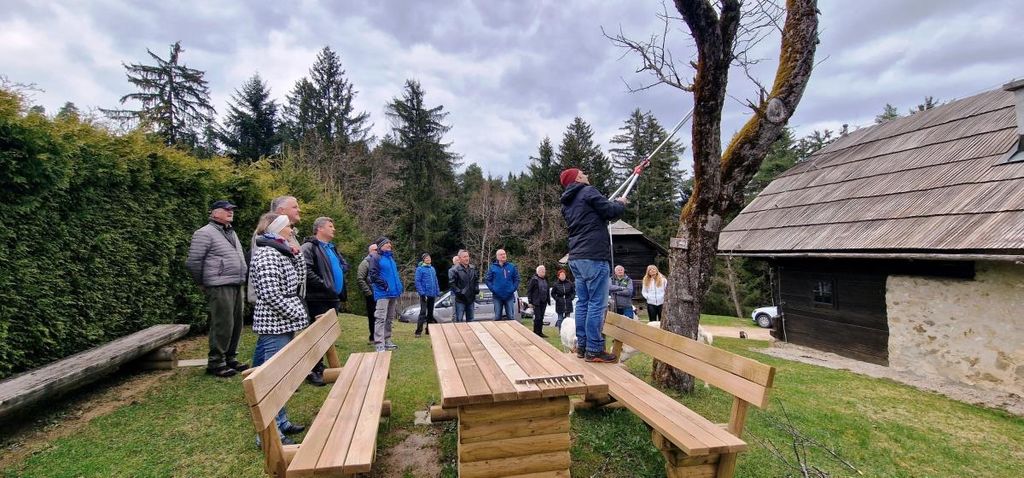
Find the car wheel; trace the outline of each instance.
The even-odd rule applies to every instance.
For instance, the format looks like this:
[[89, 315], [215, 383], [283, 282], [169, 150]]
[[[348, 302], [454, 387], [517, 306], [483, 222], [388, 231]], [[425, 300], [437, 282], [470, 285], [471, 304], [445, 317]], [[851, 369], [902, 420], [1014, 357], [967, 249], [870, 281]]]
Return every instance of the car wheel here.
[[762, 328], [771, 328], [772, 324], [771, 315], [763, 313], [757, 315], [756, 318], [757, 325]]

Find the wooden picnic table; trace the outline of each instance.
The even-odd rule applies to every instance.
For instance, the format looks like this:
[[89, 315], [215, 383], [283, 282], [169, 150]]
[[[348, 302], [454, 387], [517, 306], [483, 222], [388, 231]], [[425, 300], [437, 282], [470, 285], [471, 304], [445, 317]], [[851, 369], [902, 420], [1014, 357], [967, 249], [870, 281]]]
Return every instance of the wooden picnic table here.
[[[442, 396], [441, 407], [457, 410], [459, 433], [458, 438], [459, 476], [466, 478], [489, 478], [521, 475], [569, 477], [569, 429], [570, 395], [604, 395], [608, 393], [608, 384], [588, 369], [582, 361], [561, 352], [516, 321], [498, 321], [442, 324], [430, 324], [429, 329]], [[541, 377], [563, 377], [581, 374], [578, 380], [549, 380], [538, 383], [517, 383], [517, 380]]]

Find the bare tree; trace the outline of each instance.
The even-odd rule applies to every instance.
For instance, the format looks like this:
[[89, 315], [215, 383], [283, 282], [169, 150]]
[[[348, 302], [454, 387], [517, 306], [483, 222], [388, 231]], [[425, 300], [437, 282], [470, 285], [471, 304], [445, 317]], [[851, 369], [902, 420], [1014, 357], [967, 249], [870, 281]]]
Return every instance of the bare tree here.
[[470, 224], [465, 233], [465, 242], [468, 249], [478, 256], [481, 271], [485, 269], [492, 256], [492, 251], [501, 239], [507, 237], [512, 231], [515, 224], [515, 212], [516, 204], [513, 194], [494, 184], [490, 179], [483, 183], [480, 189], [473, 193], [468, 204], [468, 217]]
[[[674, 0], [681, 18], [664, 15], [665, 31], [647, 41], [630, 40], [621, 33], [611, 39], [615, 44], [638, 55], [643, 63], [637, 71], [652, 73], [657, 82], [633, 90], [664, 84], [692, 93], [695, 105], [692, 124], [693, 192], [681, 213], [679, 230], [669, 258], [670, 274], [664, 330], [696, 339], [701, 307], [712, 282], [718, 237], [728, 215], [739, 210], [743, 203], [745, 187], [782, 131], [799, 103], [814, 66], [814, 56], [818, 39], [818, 12], [815, 0], [787, 0], [784, 10], [768, 0], [744, 4], [741, 0]], [[730, 68], [734, 65], [741, 66], [758, 90], [757, 99], [746, 101], [753, 115], [722, 151], [721, 122]], [[762, 60], [750, 58], [750, 52], [774, 31], [781, 32], [781, 48], [774, 81], [770, 88], [763, 85], [751, 74], [749, 66]], [[669, 23], [681, 19], [687, 26], [696, 48], [696, 60], [688, 64], [695, 71], [692, 79], [680, 73], [664, 38], [670, 32]], [[693, 391], [693, 378], [661, 362], [655, 364], [654, 378], [663, 385], [685, 391]]]

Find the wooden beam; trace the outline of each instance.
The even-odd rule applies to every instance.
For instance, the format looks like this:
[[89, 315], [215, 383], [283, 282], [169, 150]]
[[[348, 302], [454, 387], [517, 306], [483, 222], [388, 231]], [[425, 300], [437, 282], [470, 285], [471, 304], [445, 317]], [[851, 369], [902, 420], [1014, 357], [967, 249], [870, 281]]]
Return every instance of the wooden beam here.
[[0, 422], [17, 411], [44, 400], [49, 400], [97, 380], [115, 371], [120, 367], [187, 334], [190, 326], [182, 324], [163, 324], [154, 326], [69, 357], [0, 382]]

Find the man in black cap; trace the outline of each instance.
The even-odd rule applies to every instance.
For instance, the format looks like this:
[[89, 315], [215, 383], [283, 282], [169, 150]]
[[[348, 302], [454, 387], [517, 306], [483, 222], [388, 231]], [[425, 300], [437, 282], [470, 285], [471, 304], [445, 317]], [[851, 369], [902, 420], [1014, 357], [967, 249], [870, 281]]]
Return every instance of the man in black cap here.
[[247, 364], [236, 361], [238, 344], [243, 324], [243, 295], [242, 286], [246, 283], [247, 267], [241, 243], [232, 227], [232, 223], [236, 206], [227, 200], [218, 200], [212, 204], [208, 224], [194, 232], [191, 240], [186, 266], [193, 279], [206, 295], [209, 320], [209, 349], [207, 373], [222, 378], [230, 377], [247, 368]]

